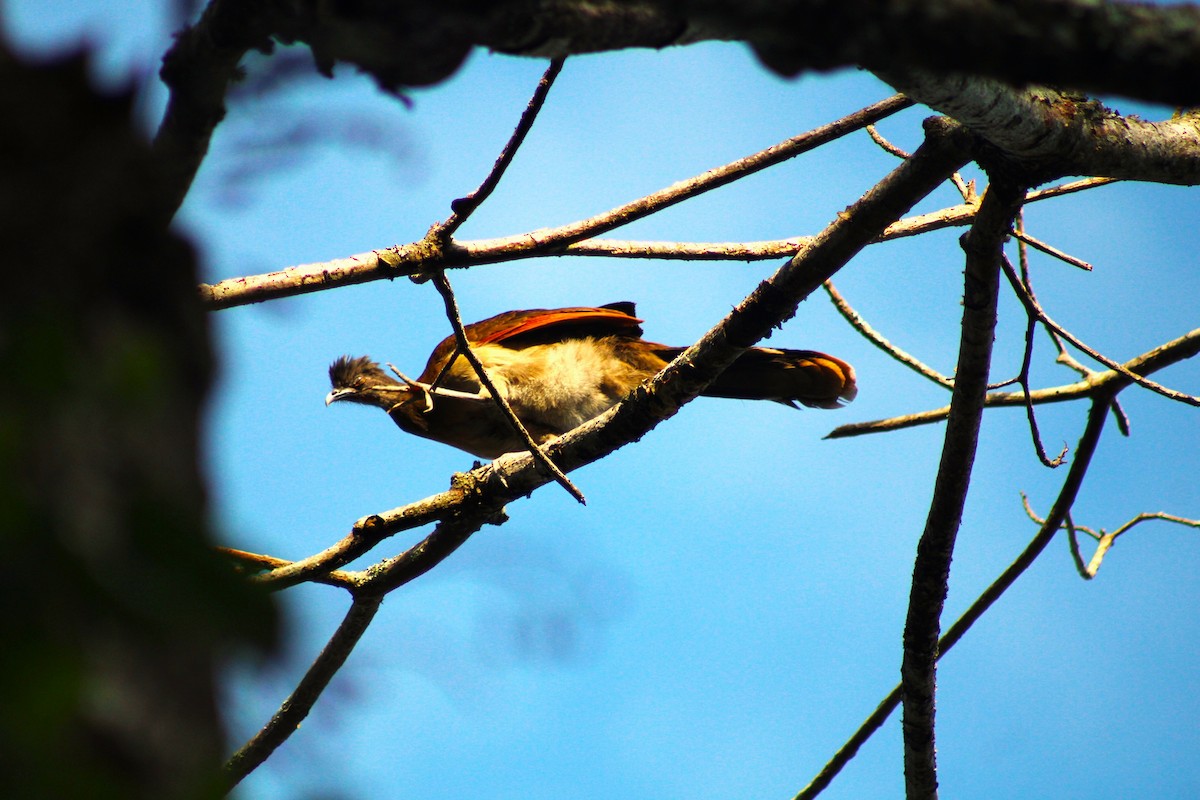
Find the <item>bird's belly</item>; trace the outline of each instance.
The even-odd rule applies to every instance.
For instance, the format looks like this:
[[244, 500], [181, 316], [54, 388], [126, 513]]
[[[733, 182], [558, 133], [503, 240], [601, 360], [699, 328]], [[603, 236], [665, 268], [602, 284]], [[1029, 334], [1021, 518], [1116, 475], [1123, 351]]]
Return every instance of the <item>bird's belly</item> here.
[[488, 345], [478, 348], [480, 358], [497, 381], [514, 411], [525, 424], [561, 434], [601, 414], [625, 396], [644, 376], [618, 357], [610, 340], [585, 338], [528, 347], [517, 350]]

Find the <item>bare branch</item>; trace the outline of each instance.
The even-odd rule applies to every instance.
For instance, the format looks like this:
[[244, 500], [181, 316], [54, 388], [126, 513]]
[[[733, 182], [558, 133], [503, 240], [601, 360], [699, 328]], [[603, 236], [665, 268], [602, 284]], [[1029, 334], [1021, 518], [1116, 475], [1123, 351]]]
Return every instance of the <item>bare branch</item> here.
[[1008, 260], [1004, 258], [1003, 263], [1005, 274], [1024, 305], [1032, 313], [1047, 327], [1090, 357], [1122, 375], [1130, 381], [1173, 400], [1179, 401], [1189, 405], [1200, 406], [1200, 397], [1190, 395], [1170, 389], [1146, 378], [1091, 348], [1064, 328], [1052, 320], [1033, 296], [1028, 292]]
[[1019, 165], [1023, 171], [1044, 181], [1066, 175], [1086, 175], [1187, 185], [1200, 184], [1200, 115], [1186, 115], [1155, 123], [1132, 117], [1123, 117], [1097, 103], [1042, 87], [1020, 89], [989, 79], [907, 71], [885, 79], [906, 95], [960, 121]]
[[341, 667], [375, 615], [382, 600], [382, 594], [356, 596], [342, 622], [290, 696], [285, 700], [267, 725], [230, 757], [225, 766], [226, 787], [230, 790], [261, 764], [299, 727], [332, 678]]
[[[249, 552], [227, 547], [216, 547], [216, 551], [234, 560], [244, 571], [251, 568], [259, 570], [278, 570], [294, 563], [288, 560], [267, 555]], [[312, 582], [349, 589], [356, 587], [356, 577], [354, 573], [336, 570], [314, 576]]]
[[219, 309], [322, 290], [341, 285], [351, 285], [434, 270], [563, 253], [570, 245], [624, 225], [807, 152], [910, 106], [911, 102], [900, 96], [895, 96], [742, 159], [711, 170], [591, 218], [550, 229], [543, 229], [505, 238], [471, 243], [447, 245], [427, 237], [421, 241], [317, 264], [295, 267], [262, 275], [242, 277], [200, 287], [201, 300], [210, 308]]
[[[1139, 375], [1149, 374], [1171, 364], [1193, 357], [1200, 351], [1200, 329], [1196, 329], [1137, 357], [1121, 365], [1121, 370], [1090, 374], [1087, 379], [1075, 383], [1031, 391], [1028, 398], [1035, 404], [1063, 402], [1123, 388], [1133, 382], [1127, 376], [1127, 372]], [[889, 431], [946, 420], [949, 411], [947, 407], [879, 420], [840, 426], [829, 433], [825, 438], [832, 439]], [[989, 407], [997, 407], [1023, 405], [1026, 401], [1025, 391], [988, 394], [984, 404]]]
[[434, 226], [429, 235], [436, 240], [447, 242], [476, 209], [491, 195], [523, 142], [541, 110], [552, 86], [563, 66], [564, 58], [551, 60], [510, 138], [496, 160], [491, 170], [477, 189], [470, 194], [451, 203], [452, 213], [448, 219]]
[[823, 285], [838, 311], [848, 323], [870, 341], [893, 358], [909, 367], [921, 375], [945, 388], [953, 388], [953, 380], [943, 375], [891, 343], [867, 323], [848, 303], [832, 283], [832, 281], [826, 281]]
[[[1068, 449], [1065, 443], [1061, 452], [1053, 459], [1049, 458], [1042, 442], [1033, 403], [1030, 397], [1030, 382], [1029, 378], [1034, 348], [1034, 340], [1038, 321], [1035, 315], [1027, 309], [1027, 322], [1023, 358], [1017, 381], [1025, 397], [1025, 406], [1027, 419], [1036, 454], [1043, 465], [1054, 469], [1062, 464]], [[1028, 249], [1024, 241], [1020, 239], [1019, 246], [1020, 280], [1029, 297], [1036, 302], [1036, 297], [1033, 292], [1028, 261]], [[1024, 221], [1022, 213], [1018, 213], [1014, 230], [1018, 234], [1023, 234]]]
[[[1076, 447], [1076, 454], [1046, 521], [1023, 551], [950, 627], [937, 643], [938, 661], [957, 644], [970, 629], [1034, 562], [1054, 536], [1074, 503], [1100, 439], [1112, 395], [1103, 394], [1093, 399], [1084, 430]], [[806, 787], [796, 796], [795, 800], [811, 800], [819, 795], [856, 754], [861, 746], [880, 728], [900, 702], [902, 688], [898, 684], [887, 696]]]
[[[352, 285], [405, 274], [414, 275], [427, 268], [476, 266], [544, 255], [535, 249], [520, 250], [529, 243], [532, 232], [503, 238], [457, 242], [450, 253], [441, 253], [423, 241], [389, 249], [386, 262], [380, 255], [385, 251], [372, 251], [330, 261], [292, 267], [269, 273], [234, 278], [199, 287], [201, 300], [209, 309], [217, 310], [316, 291], [339, 285]], [[589, 238], [570, 245], [553, 255], [694, 260], [771, 260], [792, 255], [812, 240], [813, 236], [758, 242], [647, 242]], [[978, 209], [977, 201], [903, 219], [891, 224], [876, 241], [880, 242], [970, 224]], [[1087, 179], [1028, 193], [1026, 202], [1034, 202], [1113, 183], [1114, 179]], [[555, 237], [568, 227], [582, 225], [587, 221], [549, 230]]]
[[1034, 237], [1019, 229], [1014, 229], [1011, 234], [1021, 242], [1057, 259], [1061, 260], [1070, 265], [1086, 271], [1091, 271], [1093, 268], [1091, 264], [1068, 254]]
[[268, 50], [271, 46], [270, 33], [276, 22], [265, 0], [211, 0], [196, 23], [177, 34], [173, 45], [164, 57], [160, 76], [170, 92], [165, 113], [153, 143], [170, 183], [170, 204], [166, 211], [168, 221], [180, 207], [207, 152], [212, 134], [225, 115], [225, 97], [231, 83], [238, 78], [238, 63], [250, 49]]
[[959, 357], [942, 453], [925, 528], [918, 545], [903, 640], [902, 660], [904, 767], [907, 799], [937, 798], [934, 716], [935, 675], [941, 615], [947, 591], [950, 563], [970, 481], [987, 390], [996, 321], [1002, 247], [1025, 195], [1024, 189], [1006, 180], [993, 179], [969, 234], [965, 237], [966, 269]]
[[[1157, 520], [1172, 522], [1190, 527], [1200, 528], [1200, 521], [1162, 512], [1142, 512], [1110, 533], [1101, 528], [1098, 533], [1085, 526], [1076, 526], [1068, 513], [1062, 525], [1067, 530], [1070, 550], [1073, 561], [1081, 577], [1087, 580], [1093, 579], [1098, 571], [1104, 557], [1117, 538], [1144, 521]], [[1089, 563], [1084, 564], [1076, 536], [1076, 531], [1083, 531], [1097, 541], [1097, 547]], [[1039, 524], [1046, 523], [1032, 508], [1023, 492], [1021, 495], [1026, 513], [1033, 521]]]

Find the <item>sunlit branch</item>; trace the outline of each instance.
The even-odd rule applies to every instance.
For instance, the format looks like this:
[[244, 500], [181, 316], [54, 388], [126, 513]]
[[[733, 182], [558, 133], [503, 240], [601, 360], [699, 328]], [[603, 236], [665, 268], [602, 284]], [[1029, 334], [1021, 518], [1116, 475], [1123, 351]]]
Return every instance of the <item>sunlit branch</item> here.
[[749, 156], [714, 169], [588, 219], [549, 229], [542, 229], [483, 243], [447, 243], [428, 236], [421, 241], [321, 263], [295, 267], [262, 275], [242, 277], [200, 286], [201, 299], [209, 308], [220, 309], [341, 286], [419, 274], [436, 270], [560, 253], [570, 245], [614, 229], [807, 152], [908, 107], [911, 103], [903, 96], [895, 96]]
[[[1027, 397], [1033, 404], [1064, 402], [1112, 391], [1114, 387], [1122, 388], [1132, 382], [1128, 374], [1149, 374], [1171, 364], [1190, 358], [1200, 352], [1200, 329], [1196, 329], [1122, 364], [1120, 371], [1114, 370], [1090, 373], [1088, 378], [1075, 383], [1031, 391]], [[833, 439], [889, 431], [942, 421], [947, 417], [949, 406], [937, 409], [879, 420], [839, 426], [824, 438]], [[985, 402], [988, 407], [1001, 407], [1022, 405], [1027, 401], [1025, 392], [996, 392], [988, 395]]]
[[457, 199], [451, 203], [452, 214], [448, 219], [434, 226], [428, 235], [437, 240], [448, 241], [477, 208], [492, 194], [537, 118], [554, 83], [563, 66], [564, 58], [552, 59], [541, 79], [509, 139], [488, 174], [477, 189], [465, 197]]
[[836, 309], [853, 328], [894, 359], [907, 366], [919, 374], [945, 388], [953, 388], [953, 380], [943, 375], [890, 342], [866, 322], [849, 304], [836, 288], [831, 281], [827, 281], [824, 286]]
[[1085, 344], [1080, 339], [1052, 320], [1035, 298], [1030, 295], [1008, 260], [1002, 262], [1005, 274], [1025, 307], [1038, 318], [1040, 322], [1090, 357], [1141, 386], [1171, 399], [1195, 406], [1200, 406], [1200, 397], [1176, 391], [1149, 380]]
[[[1052, 459], [1048, 455], [1043, 444], [1033, 403], [1030, 399], [1030, 374], [1034, 349], [1034, 342], [1038, 321], [1037, 317], [1027, 309], [1027, 322], [1024, 340], [1024, 349], [1021, 367], [1016, 379], [1025, 397], [1025, 407], [1027, 420], [1036, 453], [1041, 463], [1050, 468], [1056, 468], [1062, 464], [1068, 449], [1065, 443], [1059, 455]], [[1028, 248], [1024, 241], [1019, 241], [1020, 280], [1029, 298], [1036, 302], [1029, 269]], [[1022, 213], [1018, 213], [1014, 230], [1019, 234], [1023, 232], [1024, 222]]]
[[[1118, 538], [1140, 523], [1153, 520], [1160, 520], [1200, 529], [1200, 520], [1192, 519], [1162, 512], [1142, 512], [1123, 524], [1111, 532], [1107, 532], [1102, 528], [1097, 532], [1088, 527], [1076, 525], [1068, 514], [1061, 527], [1067, 530], [1072, 557], [1080, 576], [1086, 580], [1092, 580], [1096, 575], [1104, 557]], [[1093, 555], [1089, 562], [1085, 564], [1081, 554], [1077, 538], [1077, 532], [1085, 533], [1096, 541], [1097, 545]], [[1024, 508], [1028, 516], [1037, 524], [1044, 525], [1046, 520], [1038, 516], [1031, 506], [1026, 495], [1022, 491], [1021, 496]]]
[[[422, 241], [387, 250], [387, 263], [381, 258], [385, 251], [371, 251], [329, 261], [291, 267], [274, 272], [228, 279], [214, 284], [200, 284], [199, 291], [203, 304], [216, 310], [322, 290], [335, 285], [349, 285], [422, 272], [441, 267], [472, 267], [546, 255], [687, 260], [771, 260], [790, 256], [814, 238], [810, 236], [755, 242], [681, 242], [629, 241], [590, 237], [549, 254], [536, 248], [534, 238], [547, 234], [553, 238], [563, 231], [587, 224], [587, 220], [565, 226], [493, 239], [456, 242], [450, 252], [441, 252]], [[881, 242], [970, 224], [979, 207], [977, 201], [902, 219], [888, 226], [876, 241]], [[1113, 179], [1084, 179], [1029, 193], [1025, 202], [1035, 202], [1113, 183]]]

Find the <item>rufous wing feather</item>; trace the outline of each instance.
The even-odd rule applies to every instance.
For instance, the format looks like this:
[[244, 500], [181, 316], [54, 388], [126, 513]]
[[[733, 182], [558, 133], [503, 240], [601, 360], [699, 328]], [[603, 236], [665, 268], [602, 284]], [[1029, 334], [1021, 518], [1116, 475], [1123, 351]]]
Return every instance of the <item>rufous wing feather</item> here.
[[[838, 408], [854, 399], [857, 394], [856, 377], [851, 365], [835, 357], [816, 351], [767, 348], [751, 348], [740, 357], [701, 394], [705, 396], [755, 400], [772, 400], [794, 406], [798, 403], [810, 407], [830, 409]], [[677, 348], [664, 348], [660, 355], [669, 360], [682, 351]]]

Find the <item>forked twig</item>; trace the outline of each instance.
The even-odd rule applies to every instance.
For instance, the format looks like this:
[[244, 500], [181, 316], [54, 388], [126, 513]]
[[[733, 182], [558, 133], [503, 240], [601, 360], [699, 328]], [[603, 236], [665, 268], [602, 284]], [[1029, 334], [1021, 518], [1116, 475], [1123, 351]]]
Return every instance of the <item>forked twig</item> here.
[[1087, 345], [1049, 317], [1042, 306], [1026, 290], [1008, 258], [1002, 258], [1002, 265], [1006, 276], [1016, 292], [1020, 301], [1031, 313], [1035, 314], [1041, 323], [1090, 357], [1134, 383], [1170, 399], [1194, 406], [1200, 406], [1200, 397], [1191, 395], [1171, 389], [1138, 374]]
[[[883, 137], [874, 124], [866, 126], [865, 130], [875, 143], [886, 152], [898, 158], [905, 159], [909, 157], [909, 153]], [[963, 179], [960, 173], [956, 171], [951, 175], [950, 180], [963, 198], [964, 202], [969, 204], [977, 202], [978, 199], [975, 192], [974, 181], [968, 182]]]
[[[1116, 539], [1140, 523], [1152, 520], [1168, 521], [1194, 528], [1200, 528], [1200, 521], [1162, 512], [1144, 512], [1137, 515], [1111, 532], [1107, 532], [1101, 527], [1098, 532], [1087, 527], [1075, 525], [1069, 514], [1065, 519], [1062, 527], [1067, 530], [1072, 559], [1081, 577], [1086, 580], [1092, 580], [1096, 575], [1104, 557], [1114, 544]], [[1088, 563], [1084, 563], [1078, 543], [1077, 532], [1085, 533], [1097, 542], [1096, 550]], [[1041, 525], [1046, 522], [1034, 512], [1026, 495], [1022, 491], [1021, 496], [1025, 512], [1034, 522]]]
[[570, 246], [630, 223], [813, 150], [912, 105], [912, 101], [898, 94], [834, 121], [788, 139], [756, 153], [715, 168], [589, 218], [548, 229], [541, 229], [499, 239], [459, 243], [439, 249], [440, 242], [429, 234], [420, 241], [354, 255], [325, 262], [295, 266], [273, 272], [230, 279], [199, 287], [202, 301], [209, 309], [226, 308], [322, 290], [333, 286], [357, 284], [405, 275], [419, 275], [439, 269], [566, 253]]

